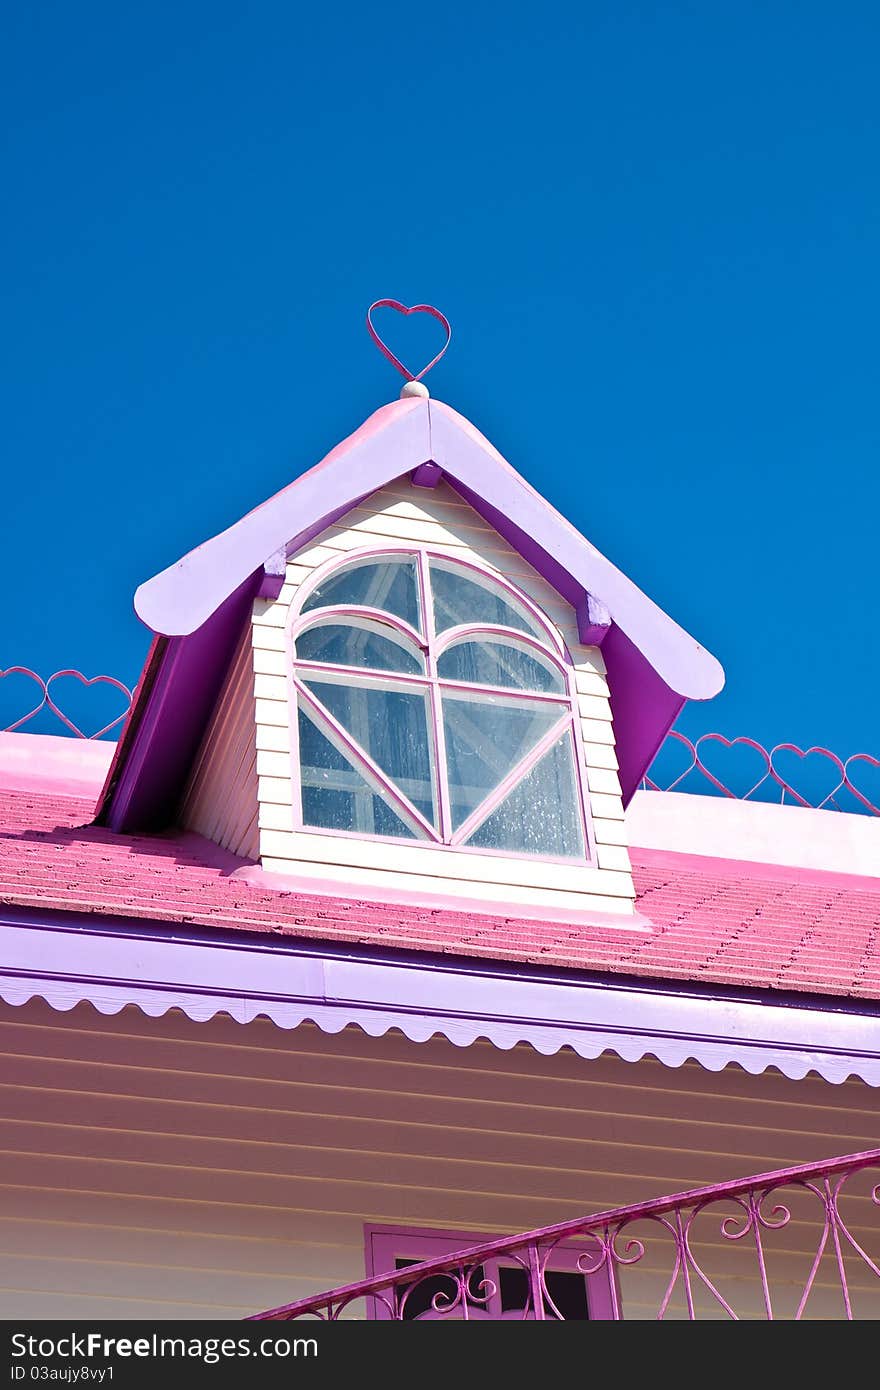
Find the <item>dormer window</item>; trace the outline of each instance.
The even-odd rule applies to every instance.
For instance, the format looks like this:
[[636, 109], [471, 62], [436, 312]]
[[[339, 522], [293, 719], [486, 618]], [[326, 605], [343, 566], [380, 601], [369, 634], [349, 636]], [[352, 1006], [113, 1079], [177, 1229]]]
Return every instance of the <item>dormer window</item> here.
[[559, 634], [534, 603], [502, 576], [424, 548], [363, 553], [318, 569], [293, 615], [291, 657], [297, 712], [297, 747], [300, 828], [474, 851], [583, 861], [586, 857], [585, 802], [576, 734], [577, 699], [571, 662]]

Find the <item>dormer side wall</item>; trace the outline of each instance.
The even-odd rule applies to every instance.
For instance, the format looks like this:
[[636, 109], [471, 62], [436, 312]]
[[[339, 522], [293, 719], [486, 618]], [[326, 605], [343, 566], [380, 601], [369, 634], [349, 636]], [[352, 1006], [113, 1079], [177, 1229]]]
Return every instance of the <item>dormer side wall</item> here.
[[181, 803], [180, 823], [233, 853], [251, 859], [259, 858], [257, 745], [254, 687], [254, 657], [249, 626], [243, 631], [231, 666], [191, 770]]

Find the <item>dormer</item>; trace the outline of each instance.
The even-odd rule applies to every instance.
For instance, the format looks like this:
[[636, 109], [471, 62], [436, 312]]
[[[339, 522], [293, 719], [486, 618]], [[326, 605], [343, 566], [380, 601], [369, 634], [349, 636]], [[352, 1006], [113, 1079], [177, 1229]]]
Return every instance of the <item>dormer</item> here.
[[720, 665], [554, 511], [466, 420], [424, 392], [385, 406], [297, 482], [137, 590], [136, 611], [157, 635], [100, 805], [99, 819], [124, 833], [181, 823], [263, 869], [266, 883], [313, 893], [466, 903], [478, 910], [632, 916], [634, 895], [624, 828], [624, 808], [686, 698], [707, 699], [724, 683]]

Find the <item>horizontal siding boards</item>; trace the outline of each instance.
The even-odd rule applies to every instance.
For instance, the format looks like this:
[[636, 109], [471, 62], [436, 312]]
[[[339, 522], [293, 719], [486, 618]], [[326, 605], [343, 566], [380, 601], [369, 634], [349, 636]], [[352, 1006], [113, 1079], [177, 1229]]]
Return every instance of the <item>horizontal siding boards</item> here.
[[257, 756], [253, 662], [249, 634], [245, 632], [236, 650], [236, 654], [195, 760], [183, 798], [180, 816], [181, 824], [201, 834], [234, 853], [253, 859], [259, 856], [257, 817]]
[[[449, 857], [442, 850], [416, 844], [401, 847], [393, 841], [374, 841], [365, 846], [356, 836], [337, 836], [309, 831], [299, 836], [267, 833], [261, 837], [262, 854], [314, 862], [356, 866], [365, 864], [396, 872], [403, 879], [416, 875], [433, 876], [442, 881], [451, 873], [468, 882], [469, 890], [476, 881], [493, 886], [501, 898], [508, 884], [569, 891], [573, 899], [585, 885], [589, 894], [604, 894], [628, 899], [632, 897], [630, 874], [604, 873], [592, 867], [582, 868], [573, 864], [504, 856], [485, 856], [471, 851]], [[273, 786], [271, 803], [261, 802], [261, 810], [268, 804], [280, 805], [280, 792]], [[591, 802], [606, 804], [614, 798], [591, 796]], [[579, 905], [591, 904], [587, 896]]]
[[525, 904], [554, 905], [631, 913], [634, 894], [628, 857], [621, 852], [623, 816], [605, 665], [599, 648], [579, 645], [574, 612], [555, 590], [445, 483], [428, 492], [399, 481], [375, 493], [288, 561], [285, 582], [276, 601], [257, 600], [254, 606], [253, 635], [258, 749], [279, 748], [278, 730], [290, 726], [290, 694], [278, 663], [292, 600], [317, 566], [365, 547], [428, 545], [457, 558], [470, 560], [510, 578], [541, 608], [565, 639], [575, 664], [583, 761], [591, 772], [592, 810], [607, 825], [617, 821], [620, 827], [597, 836], [597, 842], [617, 847], [586, 869], [485, 856], [439, 855], [415, 846], [402, 847], [295, 833], [293, 829], [293, 799], [297, 790], [277, 761], [260, 775], [260, 850], [263, 866], [286, 874], [303, 867], [316, 881], [339, 878], [339, 866], [346, 866], [352, 883], [363, 885], [378, 882], [448, 894], [450, 890], [491, 901], [494, 885], [499, 900]]
[[[877, 1097], [859, 1082], [833, 1087], [812, 1076], [800, 1083], [728, 1069], [716, 1076], [690, 1065], [674, 1072], [651, 1060], [631, 1065], [609, 1056], [589, 1063], [566, 1051], [548, 1059], [523, 1046], [504, 1053], [485, 1042], [460, 1050], [439, 1037], [419, 1046], [394, 1033], [372, 1040], [353, 1027], [331, 1037], [308, 1025], [287, 1034], [262, 1021], [243, 1027], [224, 1017], [199, 1025], [173, 1014], [153, 1021], [130, 1009], [110, 1019], [83, 1005], [62, 1016], [38, 1002], [0, 1013], [0, 1303], [3, 1316], [234, 1317], [361, 1277], [365, 1221], [504, 1234], [698, 1185], [869, 1147], [877, 1141]], [[816, 1229], [795, 1209], [789, 1229], [768, 1241], [781, 1279], [805, 1277]], [[716, 1228], [695, 1233], [701, 1260], [747, 1290], [754, 1271], [745, 1244], [722, 1241]], [[844, 1208], [868, 1249], [879, 1224], [864, 1184]], [[651, 1246], [639, 1281], [658, 1296], [669, 1251]], [[632, 1312], [652, 1310], [630, 1276]], [[865, 1300], [867, 1281], [853, 1270], [858, 1298]]]
[[[562, 909], [583, 908], [586, 902], [591, 912], [615, 913], [623, 917], [631, 917], [631, 899], [624, 874], [610, 873], [602, 882], [607, 889], [605, 894], [591, 893], [587, 899], [581, 894], [544, 888], [537, 890], [530, 884], [484, 882], [474, 879], [465, 883], [467, 901], [477, 912], [483, 908], [494, 915], [528, 909], [527, 918], [534, 918], [536, 903], [545, 909]], [[282, 841], [289, 831], [266, 828], [260, 831], [264, 844], [277, 844], [285, 850], [282, 857], [273, 857], [264, 850], [261, 863], [268, 871], [288, 875], [295, 871], [298, 883], [315, 892], [338, 886], [339, 896], [349, 896], [365, 889], [374, 890], [379, 880], [375, 870], [343, 863], [324, 862], [321, 857], [308, 862], [303, 854], [295, 861]], [[413, 894], [437, 895], [445, 901], [455, 889], [453, 879], [410, 872], [410, 861], [402, 860], [403, 867], [396, 865], [395, 887], [403, 886]], [[406, 940], [396, 920], [390, 916], [395, 945], [403, 946]], [[428, 927], [427, 945], [436, 950], [437, 932]], [[270, 815], [271, 807], [261, 807], [261, 819]], [[493, 955], [501, 956], [503, 951], [493, 947]], [[610, 896], [619, 885], [620, 896]], [[305, 844], [310, 837], [303, 835], [301, 843]], [[385, 878], [391, 882], [391, 874], [387, 871]], [[279, 816], [284, 808], [275, 808]]]

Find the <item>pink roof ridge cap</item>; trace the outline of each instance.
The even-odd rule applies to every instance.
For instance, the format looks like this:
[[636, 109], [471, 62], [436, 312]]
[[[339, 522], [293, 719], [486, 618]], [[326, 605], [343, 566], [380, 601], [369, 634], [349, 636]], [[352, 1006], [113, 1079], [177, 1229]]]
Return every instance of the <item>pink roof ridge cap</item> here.
[[[426, 402], [416, 397], [389, 403], [375, 411], [364, 423], [339, 443], [326, 456], [282, 489], [226, 528], [138, 587], [133, 602], [138, 617], [155, 632], [167, 636], [186, 636], [197, 630], [216, 610], [220, 603], [280, 547], [296, 536], [301, 528], [300, 517], [318, 503], [323, 471], [355, 449], [371, 448], [382, 437], [383, 448], [396, 442], [388, 433], [406, 434], [408, 443], [415, 444], [422, 435], [427, 458], [427, 421]], [[289, 521], [290, 533], [278, 542], [280, 516]], [[368, 492], [381, 485], [383, 480], [365, 488]]]

